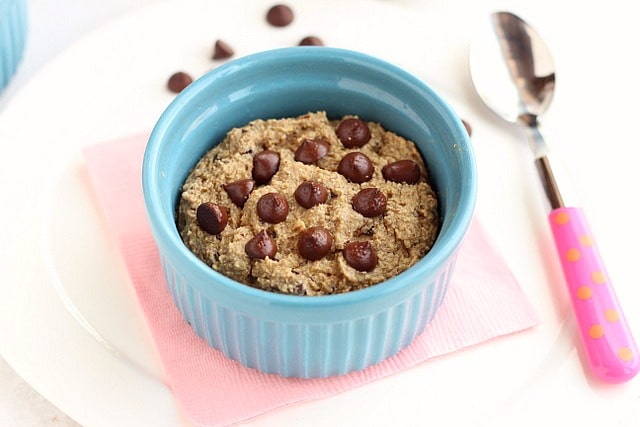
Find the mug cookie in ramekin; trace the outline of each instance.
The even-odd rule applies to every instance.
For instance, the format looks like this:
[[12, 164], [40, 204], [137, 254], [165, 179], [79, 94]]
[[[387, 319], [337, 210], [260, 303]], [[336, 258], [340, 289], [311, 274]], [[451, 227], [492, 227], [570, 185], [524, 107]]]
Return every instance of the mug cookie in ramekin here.
[[[471, 222], [476, 196], [476, 175], [474, 158], [469, 138], [461, 121], [445, 100], [426, 84], [400, 68], [376, 58], [358, 52], [324, 47], [294, 47], [263, 52], [232, 61], [210, 72], [194, 82], [176, 97], [159, 119], [148, 142], [143, 165], [143, 186], [145, 203], [152, 232], [160, 253], [165, 278], [171, 294], [184, 318], [207, 343], [243, 365], [269, 373], [306, 378], [332, 376], [363, 369], [399, 352], [424, 330], [443, 300], [454, 268], [457, 252]], [[186, 246], [180, 234], [177, 214], [185, 182], [197, 163], [233, 129], [242, 127], [254, 121], [297, 117], [321, 112], [336, 124], [348, 115], [372, 123], [413, 143], [424, 162], [424, 170], [436, 199], [439, 228], [430, 249], [410, 267], [378, 283], [341, 293], [302, 296], [257, 288], [230, 278], [213, 269]], [[253, 236], [247, 235], [237, 241], [244, 248]], [[290, 193], [286, 192], [290, 208], [297, 208]], [[342, 246], [333, 256], [343, 257]]]

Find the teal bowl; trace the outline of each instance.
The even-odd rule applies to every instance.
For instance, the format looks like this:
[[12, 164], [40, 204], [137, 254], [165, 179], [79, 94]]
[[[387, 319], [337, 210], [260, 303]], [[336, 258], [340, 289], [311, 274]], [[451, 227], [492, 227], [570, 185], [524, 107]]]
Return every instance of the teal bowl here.
[[5, 88], [15, 73], [22, 59], [24, 52], [27, 34], [27, 4], [26, 0], [0, 0], [0, 92]]
[[[361, 370], [397, 353], [412, 342], [434, 316], [444, 297], [454, 268], [457, 253], [472, 219], [477, 189], [475, 162], [470, 141], [460, 119], [444, 99], [425, 83], [394, 65], [358, 52], [324, 47], [293, 47], [258, 53], [229, 62], [195, 81], [174, 99], [156, 123], [145, 151], [142, 175], [145, 205], [153, 236], [158, 247], [167, 284], [178, 309], [197, 334], [212, 346], [243, 365], [268, 373], [304, 378], [325, 377]], [[267, 292], [236, 282], [213, 270], [200, 260], [183, 244], [175, 223], [175, 214], [181, 186], [189, 172], [203, 155], [220, 141], [231, 128], [241, 126], [252, 120], [295, 116], [324, 109], [331, 118], [355, 113], [366, 120], [379, 122], [386, 128], [414, 141], [424, 157], [439, 199], [442, 222], [441, 230], [431, 251], [416, 264], [397, 276], [371, 287], [344, 294], [321, 296], [295, 296]]]

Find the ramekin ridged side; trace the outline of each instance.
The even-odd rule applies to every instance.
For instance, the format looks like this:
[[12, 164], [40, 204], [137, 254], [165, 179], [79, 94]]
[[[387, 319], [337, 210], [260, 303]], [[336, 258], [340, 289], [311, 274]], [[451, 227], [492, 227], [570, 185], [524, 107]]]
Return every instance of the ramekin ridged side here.
[[23, 57], [26, 43], [28, 22], [27, 15], [27, 4], [26, 0], [0, 0], [0, 92], [4, 89], [14, 75]]
[[183, 317], [200, 337], [227, 357], [236, 361], [247, 367], [283, 376], [304, 378], [327, 377], [362, 370], [396, 354], [412, 342], [433, 318], [445, 295], [454, 269], [455, 255], [435, 276], [434, 280], [419, 287], [416, 293], [390, 308], [365, 316], [341, 321], [312, 324], [278, 320], [277, 312], [270, 318], [261, 318], [249, 313], [241, 313], [232, 307], [228, 307], [201, 293], [173, 267], [165, 257], [160, 258], [169, 291]]

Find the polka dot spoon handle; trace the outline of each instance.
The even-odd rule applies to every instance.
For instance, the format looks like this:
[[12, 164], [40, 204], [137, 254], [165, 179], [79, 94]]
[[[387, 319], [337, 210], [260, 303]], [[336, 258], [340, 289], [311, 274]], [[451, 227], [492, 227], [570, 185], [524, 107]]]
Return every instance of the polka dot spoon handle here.
[[596, 375], [607, 382], [616, 383], [627, 381], [635, 376], [640, 369], [640, 360], [637, 347], [608, 276], [581, 208], [561, 207], [552, 211], [549, 215], [549, 220], [556, 247], [559, 255], [581, 337], [586, 351], [589, 365]]

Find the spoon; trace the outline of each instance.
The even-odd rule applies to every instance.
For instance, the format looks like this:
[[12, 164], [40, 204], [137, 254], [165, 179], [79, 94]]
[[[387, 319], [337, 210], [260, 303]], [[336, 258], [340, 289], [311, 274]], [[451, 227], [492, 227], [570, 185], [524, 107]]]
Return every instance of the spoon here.
[[532, 147], [536, 165], [551, 207], [548, 219], [568, 290], [590, 369], [598, 377], [607, 382], [616, 383], [627, 381], [635, 376], [640, 369], [640, 361], [638, 350], [586, 220], [582, 207], [566, 206], [549, 161], [549, 150], [538, 127], [538, 119], [549, 107], [554, 94], [555, 74], [553, 59], [541, 37], [523, 20], [510, 12], [497, 12], [490, 15], [489, 22], [471, 44], [469, 55], [470, 71], [474, 86], [486, 106], [507, 121], [519, 124], [523, 129]]

